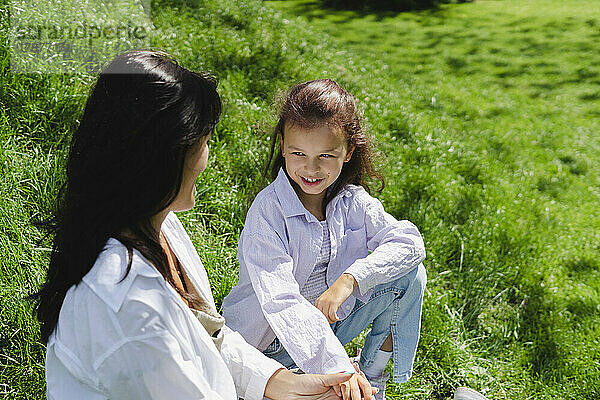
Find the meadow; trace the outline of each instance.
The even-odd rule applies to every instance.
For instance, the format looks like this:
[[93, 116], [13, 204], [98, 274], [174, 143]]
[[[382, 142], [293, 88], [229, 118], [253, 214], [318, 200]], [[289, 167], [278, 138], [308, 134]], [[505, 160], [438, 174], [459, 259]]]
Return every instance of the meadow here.
[[[225, 112], [212, 140], [210, 167], [198, 180], [196, 209], [180, 215], [207, 269], [218, 304], [237, 280], [236, 245], [249, 201], [263, 183], [263, 167], [278, 93], [299, 81], [325, 77], [335, 79], [358, 97], [366, 125], [378, 143], [380, 169], [386, 178], [386, 189], [375, 194], [394, 217], [412, 220], [420, 229], [426, 242], [428, 281], [421, 338], [413, 377], [406, 385], [390, 385], [387, 394], [390, 399], [449, 399], [455, 386], [467, 385], [485, 393], [491, 399], [600, 399], [600, 160], [600, 5], [597, 1], [511, 0], [442, 5], [437, 9], [399, 13], [328, 10], [315, 1], [158, 0], [152, 3], [151, 47], [167, 50], [189, 69], [210, 71], [218, 77]], [[10, 69], [8, 0], [0, 0], [0, 250], [0, 397], [8, 399], [44, 398], [44, 353], [31, 303], [23, 298], [42, 283], [50, 242], [30, 223], [48, 216], [61, 183], [70, 135], [76, 127], [94, 76], [83, 74], [13, 74]], [[353, 355], [360, 339], [346, 347]]]

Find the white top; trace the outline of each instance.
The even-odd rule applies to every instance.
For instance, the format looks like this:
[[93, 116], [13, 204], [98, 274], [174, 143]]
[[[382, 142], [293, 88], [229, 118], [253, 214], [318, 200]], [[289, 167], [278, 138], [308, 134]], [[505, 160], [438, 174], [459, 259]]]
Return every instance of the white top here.
[[326, 220], [324, 221], [320, 221], [323, 231], [323, 236], [321, 250], [313, 270], [304, 285], [299, 292], [312, 304], [315, 304], [316, 300], [328, 289], [326, 273], [327, 275], [327, 267], [330, 259], [331, 247], [329, 231]]
[[[240, 335], [224, 326], [224, 338], [220, 354], [207, 332], [178, 294], [138, 251], [134, 250], [130, 273], [122, 282], [128, 260], [126, 247], [111, 237], [89, 272], [80, 283], [70, 288], [64, 300], [57, 325], [48, 342], [46, 360], [47, 396], [49, 400], [186, 399], [262, 399], [267, 381], [281, 366], [246, 343]], [[191, 241], [175, 214], [170, 213], [160, 228], [198, 292], [214, 306], [214, 302], [206, 272]]]
[[[223, 314], [229, 326], [240, 333], [250, 343], [262, 351], [277, 337], [297, 365], [306, 373], [327, 373], [354, 370], [349, 358], [323, 314], [300, 293], [314, 267], [321, 250], [323, 239], [322, 228], [317, 218], [304, 208], [284, 171], [280, 170], [277, 179], [259, 193], [249, 209], [238, 247], [238, 258], [240, 262], [239, 281], [223, 301]], [[369, 195], [361, 186], [347, 185], [326, 205], [326, 216], [331, 242], [331, 253], [326, 275], [329, 286], [346, 271], [357, 280], [358, 287], [339, 309], [338, 316], [341, 320], [351, 312], [357, 299], [367, 302], [375, 286], [395, 280], [419, 266], [425, 257], [424, 242], [416, 226], [407, 220], [399, 221], [385, 211], [381, 203]]]

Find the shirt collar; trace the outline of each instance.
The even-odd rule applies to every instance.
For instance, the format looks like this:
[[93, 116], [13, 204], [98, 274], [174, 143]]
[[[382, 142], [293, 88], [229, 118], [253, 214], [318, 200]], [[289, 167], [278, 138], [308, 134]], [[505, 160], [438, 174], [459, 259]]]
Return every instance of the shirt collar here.
[[[301, 215], [305, 215], [308, 221], [317, 221], [317, 219], [305, 208], [291, 184], [286, 172], [281, 167], [278, 174], [278, 175], [273, 183], [274, 189], [286, 218]], [[343, 187], [336, 196], [332, 199], [327, 207], [334, 206], [341, 197], [347, 197], [352, 195], [350, 191]]]
[[129, 258], [127, 249], [121, 242], [111, 237], [107, 242], [103, 250], [99, 255], [92, 269], [83, 277], [83, 280], [114, 312], [118, 312], [131, 286], [138, 275], [151, 278], [156, 278], [161, 277], [160, 273], [134, 248], [130, 271], [124, 279], [127, 268]]

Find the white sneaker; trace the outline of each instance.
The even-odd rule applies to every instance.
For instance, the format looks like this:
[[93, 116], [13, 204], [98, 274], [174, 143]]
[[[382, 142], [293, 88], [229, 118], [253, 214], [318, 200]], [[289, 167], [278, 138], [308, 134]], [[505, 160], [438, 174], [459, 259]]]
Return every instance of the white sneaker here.
[[459, 387], [455, 390], [454, 395], [454, 400], [488, 400], [487, 398], [480, 393], [472, 389], [465, 387]]

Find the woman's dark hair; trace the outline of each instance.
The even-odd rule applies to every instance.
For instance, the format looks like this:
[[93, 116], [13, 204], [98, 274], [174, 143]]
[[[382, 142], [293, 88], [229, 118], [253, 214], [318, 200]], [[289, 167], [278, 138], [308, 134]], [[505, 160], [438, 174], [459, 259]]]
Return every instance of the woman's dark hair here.
[[57, 323], [60, 310], [66, 293], [71, 286], [78, 283], [91, 268], [110, 237], [116, 238], [127, 247], [129, 254], [128, 274], [134, 247], [146, 258], [169, 280], [168, 262], [150, 222], [151, 217], [167, 208], [175, 199], [181, 186], [185, 156], [190, 147], [212, 132], [220, 117], [221, 103], [215, 79], [208, 75], [191, 72], [180, 66], [167, 54], [154, 51], [134, 51], [119, 56], [108, 65], [100, 75], [87, 101], [80, 124], [73, 136], [66, 168], [66, 180], [58, 194], [56, 211], [51, 219], [40, 224], [54, 236], [46, 282], [35, 296], [38, 302], [37, 315], [41, 325], [41, 339], [46, 342]]
[[352, 95], [334, 81], [329, 79], [321, 79], [298, 84], [289, 91], [280, 109], [278, 122], [274, 130], [270, 151], [267, 161], [266, 174], [270, 173], [272, 179], [276, 178], [280, 169], [285, 169], [285, 164], [279, 144], [285, 133], [285, 128], [291, 126], [303, 129], [313, 129], [325, 125], [333, 130], [341, 131], [346, 138], [348, 148], [355, 146], [350, 160], [344, 164], [340, 175], [327, 194], [324, 200], [323, 209], [332, 198], [347, 184], [361, 185], [369, 190], [367, 179], [372, 178], [378, 179], [381, 183], [380, 192], [385, 185], [383, 176], [376, 171], [373, 165], [373, 152], [371, 148], [371, 140], [362, 129], [355, 99]]

